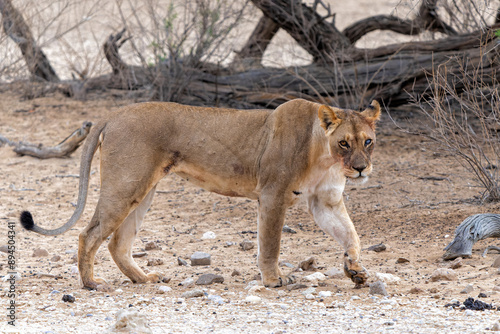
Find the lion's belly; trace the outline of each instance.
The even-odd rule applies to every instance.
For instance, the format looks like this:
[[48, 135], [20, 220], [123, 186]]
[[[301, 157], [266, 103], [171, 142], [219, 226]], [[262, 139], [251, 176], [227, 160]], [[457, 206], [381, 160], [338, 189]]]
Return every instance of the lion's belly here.
[[246, 197], [252, 199], [257, 199], [258, 195], [256, 192], [256, 182], [246, 175], [239, 176], [231, 175], [221, 175], [212, 172], [212, 173], [197, 167], [184, 165], [174, 168], [172, 171], [181, 177], [194, 184], [204, 189], [221, 195], [233, 197]]

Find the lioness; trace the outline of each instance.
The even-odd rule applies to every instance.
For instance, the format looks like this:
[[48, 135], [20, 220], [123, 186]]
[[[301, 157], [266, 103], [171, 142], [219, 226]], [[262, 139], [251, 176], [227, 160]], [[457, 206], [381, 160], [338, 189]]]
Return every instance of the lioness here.
[[375, 144], [375, 124], [380, 116], [380, 105], [375, 101], [363, 112], [339, 109], [299, 99], [282, 104], [274, 110], [238, 110], [187, 106], [174, 103], [142, 103], [121, 108], [92, 127], [82, 151], [79, 189], [77, 206], [70, 220], [60, 228], [47, 230], [35, 225], [31, 214], [25, 210], [21, 215], [21, 223], [24, 228], [45, 235], [58, 235], [73, 227], [82, 214], [86, 201], [92, 159], [99, 146], [101, 157], [101, 190], [95, 212], [89, 224], [79, 236], [78, 265], [84, 288], [95, 289], [105, 281], [94, 277], [94, 257], [102, 242], [113, 233], [108, 248], [119, 269], [135, 283], [156, 282], [161, 278], [157, 273], [145, 274], [132, 258], [132, 244], [152, 200], [157, 183], [169, 173], [174, 173], [210, 191], [227, 196], [239, 196], [258, 200], [258, 264], [265, 287], [278, 287], [289, 282], [281, 273], [278, 264], [282, 228], [284, 224], [285, 210], [301, 197], [307, 200], [309, 210], [317, 224], [327, 233], [334, 237], [345, 249], [344, 264], [345, 273], [359, 286], [366, 281], [367, 273], [360, 263], [360, 241], [343, 203], [343, 193], [346, 177], [363, 181], [372, 170], [371, 157]]

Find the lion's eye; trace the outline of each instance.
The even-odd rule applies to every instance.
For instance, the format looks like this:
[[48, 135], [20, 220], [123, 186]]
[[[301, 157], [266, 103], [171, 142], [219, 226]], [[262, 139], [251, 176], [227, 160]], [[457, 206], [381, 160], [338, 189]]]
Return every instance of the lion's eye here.
[[367, 139], [366, 141], [365, 139], [365, 146], [370, 146], [368, 145], [372, 144], [372, 140], [371, 139]]
[[344, 149], [348, 149], [350, 147], [348, 143], [346, 142], [348, 141], [343, 140], [339, 142], [339, 146]]

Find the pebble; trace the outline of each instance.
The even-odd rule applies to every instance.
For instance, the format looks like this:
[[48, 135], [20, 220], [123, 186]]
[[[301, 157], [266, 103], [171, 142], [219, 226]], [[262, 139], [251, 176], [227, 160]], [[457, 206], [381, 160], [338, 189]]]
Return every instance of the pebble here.
[[324, 298], [330, 297], [332, 296], [332, 292], [330, 291], [320, 291], [318, 294], [319, 297]]
[[259, 297], [254, 295], [250, 295], [245, 298], [245, 301], [248, 303], [256, 304], [261, 302], [263, 300]]
[[401, 279], [398, 277], [392, 274], [386, 273], [381, 273], [377, 272], [376, 274], [375, 272], [375, 277], [379, 280], [387, 284], [388, 285], [393, 285], [398, 284]]
[[388, 294], [386, 290], [385, 285], [382, 281], [379, 280], [369, 285], [369, 294], [374, 295], [379, 295], [388, 296]]
[[317, 267], [316, 259], [314, 257], [310, 257], [310, 258], [300, 262], [298, 266], [298, 268], [302, 269], [304, 271], [312, 271], [316, 269]]
[[153, 333], [147, 322], [147, 319], [145, 315], [140, 313], [136, 310], [132, 308], [122, 309], [117, 312], [116, 317], [117, 318], [116, 322], [113, 326], [111, 331], [127, 332], [131, 332], [142, 333], [146, 334]]
[[307, 300], [311, 300], [315, 299], [314, 295], [312, 294], [306, 294], [305, 297]]
[[207, 253], [196, 251], [191, 257], [191, 264], [192, 266], [209, 265], [211, 264], [211, 255]]
[[448, 268], [453, 269], [457, 269], [461, 267], [462, 267], [462, 257], [459, 257], [454, 260], [448, 265]]
[[231, 274], [232, 277], [237, 276], [241, 276], [241, 272], [236, 269], [235, 268]]
[[221, 296], [215, 295], [208, 295], [207, 299], [215, 303], [219, 304], [223, 304], [224, 302], [223, 298]]
[[57, 262], [61, 260], [61, 256], [59, 255], [55, 255], [49, 260], [52, 262]]
[[468, 294], [472, 292], [473, 290], [474, 289], [472, 284], [469, 284], [459, 293], [464, 294]]
[[146, 243], [145, 248], [146, 251], [158, 249], [162, 249], [153, 241], [149, 241], [151, 242]]
[[153, 259], [148, 259], [147, 262], [147, 266], [154, 266], [163, 265], [164, 263], [164, 261], [162, 259], [158, 258], [151, 258]]
[[289, 233], [293, 234], [298, 233], [293, 229], [288, 226], [289, 225], [284, 225], [282, 231], [285, 233]]
[[452, 269], [446, 268], [437, 268], [433, 273], [430, 278], [430, 281], [434, 282], [436, 281], [445, 280], [452, 281], [457, 280], [457, 276], [456, 272]]
[[247, 251], [253, 249], [255, 247], [255, 243], [253, 241], [247, 240], [246, 239], [240, 243], [240, 247], [245, 251]]
[[305, 279], [311, 282], [318, 281], [322, 281], [326, 279], [326, 277], [323, 273], [319, 272], [315, 272], [315, 273], [304, 277], [304, 279]]
[[401, 257], [397, 259], [396, 263], [398, 264], [407, 263], [411, 261], [405, 258]]
[[381, 252], [386, 250], [386, 246], [382, 243], [368, 247], [369, 252], [370, 251]]
[[248, 292], [249, 292], [249, 294], [255, 293], [258, 292], [263, 292], [267, 289], [263, 286], [257, 285], [258, 286], [254, 286], [250, 288]]
[[188, 266], [188, 265], [187, 261], [179, 257], [177, 259], [178, 265], [183, 266]]
[[312, 295], [316, 294], [316, 288], [312, 287], [309, 288], [301, 292], [304, 296], [310, 294], [314, 294]]
[[76, 266], [71, 266], [70, 269], [69, 268], [71, 274], [74, 275], [78, 274], [79, 272], [78, 267]]
[[201, 238], [203, 240], [215, 239], [216, 238], [216, 234], [215, 233], [211, 231], [208, 231], [204, 233]]
[[351, 298], [351, 300], [361, 300], [361, 297], [357, 296], [358, 295], [353, 295]]
[[57, 294], [61, 292], [57, 290], [53, 290], [49, 293], [52, 294]]
[[410, 289], [409, 293], [412, 294], [419, 294], [424, 292], [421, 288], [417, 287], [414, 287]]
[[492, 267], [496, 268], [500, 268], [500, 256], [498, 256], [494, 261], [491, 266]]
[[208, 274], [204, 274], [200, 276], [196, 282], [197, 285], [210, 285], [214, 283], [222, 283], [225, 281], [224, 280], [223, 276], [209, 273]]
[[500, 331], [500, 322], [498, 319], [491, 327], [491, 331]]
[[188, 278], [187, 278], [180, 283], [183, 286], [188, 287], [194, 285], [194, 279], [190, 277]]
[[167, 286], [160, 286], [158, 289], [161, 294], [172, 291], [172, 288], [171, 288]]
[[286, 286], [286, 289], [289, 291], [300, 289], [304, 289], [308, 287], [306, 286], [308, 285], [297, 283], [294, 284], [290, 284]]
[[326, 276], [334, 278], [343, 278], [345, 276], [344, 271], [337, 268], [333, 268], [324, 273]]
[[32, 254], [32, 257], [45, 257], [49, 256], [49, 254], [47, 250], [42, 248], [38, 248], [34, 250]]
[[203, 297], [204, 295], [204, 294], [203, 290], [198, 289], [194, 289], [194, 290], [187, 291], [182, 294], [181, 297], [186, 299], [191, 298]]
[[75, 301], [75, 297], [71, 295], [67, 294], [65, 294], [64, 296], [63, 294], [62, 301], [65, 302], [74, 303]]
[[7, 253], [8, 253], [8, 245], [4, 245], [0, 246], [0, 252]]
[[465, 315], [468, 316], [474, 316], [474, 311], [470, 310], [465, 310]]

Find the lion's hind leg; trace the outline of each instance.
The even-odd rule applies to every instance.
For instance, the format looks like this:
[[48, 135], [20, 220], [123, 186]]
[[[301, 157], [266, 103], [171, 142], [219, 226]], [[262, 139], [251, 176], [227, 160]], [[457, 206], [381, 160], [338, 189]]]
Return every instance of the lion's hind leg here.
[[114, 233], [108, 247], [113, 259], [121, 271], [135, 283], [156, 282], [160, 280], [160, 275], [154, 272], [146, 275], [142, 269], [137, 264], [132, 257], [132, 247], [134, 240], [153, 199], [156, 187], [153, 187], [139, 205], [131, 212], [120, 226]]

